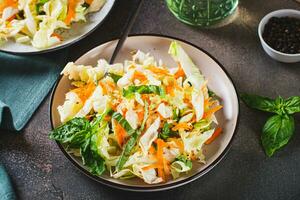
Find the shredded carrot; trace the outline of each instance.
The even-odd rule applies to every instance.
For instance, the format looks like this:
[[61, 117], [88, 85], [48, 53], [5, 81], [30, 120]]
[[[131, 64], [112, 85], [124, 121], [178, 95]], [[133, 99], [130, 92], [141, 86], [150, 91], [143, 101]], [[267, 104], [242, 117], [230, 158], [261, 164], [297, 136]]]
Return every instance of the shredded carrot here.
[[204, 113], [203, 118], [208, 118], [209, 117], [222, 108], [224, 106], [219, 105], [217, 106], [216, 106], [213, 108], [209, 110]]
[[114, 90], [116, 86], [113, 82], [107, 81], [106, 83], [110, 88], [112, 92]]
[[63, 40], [62, 36], [60, 34], [56, 33], [52, 33], [51, 36], [56, 37], [61, 41]]
[[14, 0], [3, 0], [3, 1], [0, 5], [0, 14], [2, 13], [5, 8], [10, 7], [17, 8], [18, 4], [18, 1]]
[[176, 79], [180, 77], [184, 77], [185, 75], [185, 74], [181, 66], [180, 65], [179, 63], [179, 68], [178, 69], [174, 75], [174, 76]]
[[204, 100], [204, 108], [206, 108], [210, 106], [215, 102], [210, 100], [213, 98], [210, 97]]
[[110, 121], [111, 120], [111, 116], [107, 115], [104, 117], [105, 122], [106, 121]]
[[188, 157], [190, 158], [188, 159], [195, 160], [198, 158], [196, 156], [193, 152], [191, 153], [190, 153]]
[[181, 122], [183, 123], [179, 123], [175, 125], [172, 129], [174, 131], [178, 131], [179, 129], [190, 130], [193, 128], [192, 125], [186, 122]]
[[128, 110], [127, 108], [123, 108], [122, 111], [123, 116], [125, 116]]
[[103, 82], [99, 81], [99, 85], [102, 87], [103, 93], [104, 95], [108, 93], [107, 88], [105, 84]]
[[133, 75], [133, 78], [131, 79], [135, 80], [136, 79], [142, 82], [147, 81], [147, 77], [141, 72], [137, 71], [135, 71]]
[[213, 134], [205, 143], [207, 145], [211, 143], [221, 134], [222, 130], [222, 128], [218, 127]]
[[117, 138], [119, 146], [121, 146], [122, 147], [125, 141], [126, 135], [127, 135], [126, 131], [119, 123], [115, 121], [115, 131]]
[[154, 74], [161, 75], [170, 75], [169, 71], [166, 69], [160, 68], [153, 66], [151, 66], [147, 69], [150, 71], [154, 73]]
[[15, 20], [16, 15], [14, 15], [12, 16], [5, 21], [9, 21], [9, 22], [13, 20], [14, 18]]
[[[163, 149], [165, 147], [165, 143], [162, 139], [158, 139], [156, 140], [157, 146], [157, 156], [158, 164], [161, 166], [165, 165], [164, 164]], [[158, 176], [162, 178], [164, 182], [166, 180], [165, 173], [164, 174], [164, 169], [162, 168], [158, 168]]]
[[87, 84], [83, 86], [72, 90], [74, 92], [77, 94], [83, 103], [91, 96], [96, 86], [92, 83], [88, 83], [90, 84]]
[[[168, 138], [168, 140], [175, 143], [177, 148], [179, 148], [180, 152], [183, 152], [184, 150], [184, 145], [181, 139], [175, 138]], [[173, 147], [175, 146], [170, 146]]]
[[139, 121], [142, 121], [144, 117], [144, 110], [143, 110], [139, 112], [137, 112], [137, 113]]
[[155, 154], [156, 151], [154, 147], [152, 146], [150, 146], [149, 151], [150, 154]]
[[75, 11], [78, 0], [68, 0], [68, 8], [67, 15], [64, 22], [68, 25], [70, 25], [72, 19], [75, 17], [76, 11]]
[[90, 5], [92, 4], [93, 0], [85, 0], [86, 3]]

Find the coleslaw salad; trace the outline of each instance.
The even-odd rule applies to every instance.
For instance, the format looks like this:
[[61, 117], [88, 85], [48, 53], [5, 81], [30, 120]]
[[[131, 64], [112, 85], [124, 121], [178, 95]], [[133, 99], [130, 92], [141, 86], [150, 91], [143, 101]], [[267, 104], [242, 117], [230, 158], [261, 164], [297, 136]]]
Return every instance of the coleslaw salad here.
[[53, 130], [50, 134], [50, 138], [65, 144], [69, 152], [81, 157], [84, 165], [95, 175], [100, 175], [107, 170], [113, 178], [128, 178], [137, 177], [142, 179], [150, 185], [167, 181], [172, 178], [176, 179], [183, 173], [188, 173], [193, 167], [192, 161], [205, 162], [205, 157], [202, 146], [211, 144], [220, 134], [222, 130], [217, 121], [215, 113], [222, 108], [217, 98], [207, 87], [207, 81], [180, 45], [175, 41], [170, 44], [169, 53], [176, 62], [178, 66], [174, 68], [167, 68], [161, 61], [157, 62], [151, 55], [138, 51], [133, 56], [132, 60], [127, 60], [123, 63], [109, 65], [105, 60], [100, 59], [96, 67], [68, 63], [62, 73], [70, 79], [74, 88], [66, 94], [66, 98], [64, 104], [58, 107], [62, 125]]
[[98, 11], [102, 8], [106, 1], [104, 0], [0, 0], [0, 43], [4, 43], [9, 39], [13, 39], [16, 43], [28, 44], [38, 49], [45, 49], [63, 42], [64, 38], [61, 34], [62, 30], [71, 29], [72, 23], [79, 22], [86, 22], [86, 15], [89, 13]]

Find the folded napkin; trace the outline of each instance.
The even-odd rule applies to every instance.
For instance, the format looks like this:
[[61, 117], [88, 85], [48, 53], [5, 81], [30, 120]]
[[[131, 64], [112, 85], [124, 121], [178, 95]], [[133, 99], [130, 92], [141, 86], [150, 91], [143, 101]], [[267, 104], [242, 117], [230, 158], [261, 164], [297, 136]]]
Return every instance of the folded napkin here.
[[6, 172], [4, 167], [1, 164], [0, 166], [0, 200], [15, 200], [16, 198], [15, 194], [12, 187], [10, 180]]
[[49, 92], [54, 84], [67, 60], [67, 50], [61, 50], [57, 52], [38, 55], [16, 55], [0, 52], [0, 129], [3, 129], [19, 131], [24, 127], [37, 108]]

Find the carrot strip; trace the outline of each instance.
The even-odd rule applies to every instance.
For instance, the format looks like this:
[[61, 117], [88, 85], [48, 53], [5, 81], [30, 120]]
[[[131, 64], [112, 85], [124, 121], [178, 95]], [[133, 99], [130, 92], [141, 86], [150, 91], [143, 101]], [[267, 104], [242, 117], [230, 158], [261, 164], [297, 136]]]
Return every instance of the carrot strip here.
[[60, 34], [56, 33], [52, 33], [51, 36], [56, 37], [61, 41], [63, 40], [62, 36]]
[[68, 0], [68, 10], [67, 15], [64, 22], [68, 25], [70, 25], [72, 19], [75, 17], [76, 11], [75, 11], [77, 3], [78, 0]]
[[[158, 164], [161, 166], [163, 166], [164, 162], [163, 152], [163, 148], [165, 145], [164, 141], [162, 139], [158, 139], [156, 140], [157, 146], [157, 156]], [[158, 168], [158, 176], [162, 178], [164, 182], [166, 180], [165, 173], [164, 174], [164, 169], [162, 168]]]
[[222, 128], [218, 127], [213, 134], [205, 143], [207, 145], [211, 143], [221, 134], [222, 130]]
[[154, 147], [152, 146], [150, 146], [149, 151], [150, 154], [155, 154], [156, 151]]
[[175, 143], [177, 148], [179, 148], [180, 152], [183, 152], [184, 150], [184, 145], [181, 139], [175, 138], [171, 138], [167, 139], [171, 142], [174, 142]]
[[2, 13], [5, 8], [10, 7], [17, 8], [18, 4], [19, 3], [15, 0], [4, 0], [0, 5], [0, 14]]
[[127, 135], [126, 131], [119, 123], [115, 121], [115, 131], [117, 138], [119, 146], [121, 146], [122, 147], [125, 141], [126, 135]]
[[108, 93], [106, 85], [102, 82], [100, 80], [99, 84], [102, 88], [103, 92], [104, 95]]
[[176, 79], [180, 77], [184, 77], [185, 75], [185, 74], [181, 66], [180, 65], [179, 63], [179, 68], [178, 69], [174, 75], [174, 76]]
[[135, 71], [133, 75], [133, 80], [137, 79], [138, 80], [142, 82], [147, 81], [147, 77], [142, 73], [138, 71]]
[[92, 4], [93, 0], [85, 0], [86, 3], [90, 5]]
[[147, 69], [150, 71], [154, 73], [154, 74], [163, 75], [170, 75], [169, 71], [166, 69], [159, 68], [157, 67], [151, 66]]
[[5, 21], [9, 21], [9, 22], [16, 18], [16, 14], [12, 16]]
[[181, 122], [183, 123], [179, 123], [175, 125], [172, 129], [174, 131], [178, 131], [179, 129], [190, 130], [193, 128], [193, 127], [186, 122]]
[[83, 86], [72, 90], [72, 91], [76, 93], [83, 103], [90, 97], [95, 89], [96, 86], [92, 83], [90, 83], [88, 84]]
[[204, 113], [203, 118], [208, 118], [209, 117], [216, 112], [222, 108], [224, 107], [220, 105], [219, 105], [217, 106], [216, 106], [213, 108], [209, 110]]

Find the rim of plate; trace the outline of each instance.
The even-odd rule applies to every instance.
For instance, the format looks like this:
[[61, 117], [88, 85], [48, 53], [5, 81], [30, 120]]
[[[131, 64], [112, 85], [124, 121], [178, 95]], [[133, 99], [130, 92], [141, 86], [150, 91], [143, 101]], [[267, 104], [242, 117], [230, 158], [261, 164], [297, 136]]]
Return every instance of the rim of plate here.
[[[115, 5], [117, 0], [113, 0], [112, 4], [109, 9], [107, 13], [99, 23], [89, 31], [84, 34], [81, 35], [77, 38], [67, 43], [60, 45], [52, 47], [47, 48], [42, 50], [33, 51], [23, 52], [16, 52], [12, 51], [4, 50], [0, 48], [0, 52], [9, 53], [17, 55], [32, 55], [48, 53], [63, 49], [64, 48], [68, 47], [78, 42], [88, 36], [92, 33], [98, 28], [100, 27], [110, 14], [113, 9]], [[101, 12], [101, 10], [98, 11]]]
[[[92, 179], [100, 183], [113, 188], [120, 189], [128, 191], [141, 192], [150, 192], [167, 190], [175, 188], [184, 185], [193, 181], [201, 177], [207, 173], [219, 163], [225, 156], [228, 152], [232, 145], [232, 143], [236, 135], [239, 126], [240, 118], [240, 103], [239, 96], [237, 92], [236, 87], [229, 74], [222, 64], [218, 60], [205, 50], [183, 39], [171, 36], [161, 34], [145, 33], [139, 34], [131, 34], [127, 37], [149, 36], [154, 37], [171, 39], [179, 41], [187, 44], [203, 52], [216, 62], [221, 69], [225, 73], [232, 85], [237, 98], [237, 119], [232, 136], [229, 142], [225, 148], [217, 158], [204, 169], [193, 175], [177, 182], [173, 183], [166, 183], [162, 185], [157, 186], [155, 185], [147, 187], [140, 187], [134, 186], [124, 185], [109, 181], [99, 176], [92, 175], [89, 171], [84, 168], [72, 158], [70, 154], [68, 154], [61, 143], [55, 141], [58, 146], [63, 153], [68, 159], [79, 171], [87, 176]], [[51, 128], [54, 129], [52, 112], [51, 111], [52, 106], [55, 92], [60, 81], [63, 76], [61, 74], [57, 81], [53, 87], [51, 94], [49, 107]], [[95, 48], [105, 43], [117, 40], [118, 39], [111, 39], [102, 43]], [[89, 51], [85, 52], [88, 53]]]

